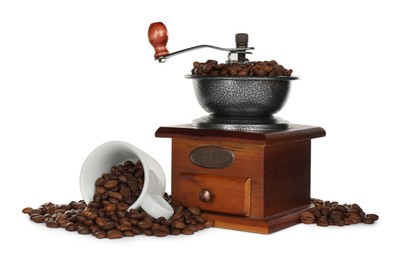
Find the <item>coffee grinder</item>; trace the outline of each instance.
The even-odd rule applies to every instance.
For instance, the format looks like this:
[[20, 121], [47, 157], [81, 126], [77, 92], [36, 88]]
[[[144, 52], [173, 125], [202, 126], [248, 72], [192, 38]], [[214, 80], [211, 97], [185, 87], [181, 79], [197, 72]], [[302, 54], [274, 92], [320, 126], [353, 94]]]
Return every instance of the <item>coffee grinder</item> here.
[[[187, 75], [185, 77], [192, 80], [197, 99], [202, 108], [209, 114], [186, 124], [160, 127], [155, 133], [155, 137], [172, 138], [172, 162], [171, 175], [172, 199], [186, 206], [198, 206], [203, 212], [203, 216], [212, 221], [216, 227], [260, 233], [271, 233], [299, 223], [299, 214], [310, 207], [310, 189], [311, 139], [325, 136], [325, 130], [321, 127], [293, 124], [272, 115], [281, 109], [285, 103], [293, 80], [298, 78], [289, 76], [273, 77], [246, 77]], [[224, 48], [208, 45], [201, 45], [171, 53], [166, 48], [168, 37], [167, 30], [163, 23], [153, 23], [149, 28], [148, 37], [155, 50], [155, 59], [162, 62], [175, 55], [201, 48], [211, 48], [228, 52], [228, 63], [251, 63], [246, 56], [253, 48], [248, 46], [248, 34], [236, 34], [236, 48]]]

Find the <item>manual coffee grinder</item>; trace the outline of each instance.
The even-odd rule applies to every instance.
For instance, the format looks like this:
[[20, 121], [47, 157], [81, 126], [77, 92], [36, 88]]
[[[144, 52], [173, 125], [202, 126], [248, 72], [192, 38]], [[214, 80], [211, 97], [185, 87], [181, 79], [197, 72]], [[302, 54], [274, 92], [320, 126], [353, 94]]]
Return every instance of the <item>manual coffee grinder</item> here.
[[[293, 124], [272, 115], [283, 107], [289, 92], [291, 83], [296, 77], [242, 77], [191, 75], [186, 75], [193, 83], [196, 96], [199, 103], [210, 115], [196, 119], [190, 124], [160, 127], [155, 133], [156, 137], [172, 138], [172, 166], [171, 173], [172, 199], [186, 206], [197, 206], [203, 211], [203, 215], [217, 227], [260, 233], [271, 233], [299, 223], [299, 214], [310, 207], [310, 187], [311, 139], [325, 136], [325, 131], [320, 127]], [[253, 48], [248, 46], [248, 34], [236, 34], [236, 48], [222, 48], [209, 45], [200, 45], [169, 54], [166, 48], [168, 37], [167, 30], [163, 23], [153, 23], [149, 28], [148, 37], [155, 50], [155, 59], [161, 62], [174, 55], [200, 48], [206, 47], [228, 52], [228, 63], [251, 63], [246, 56]]]

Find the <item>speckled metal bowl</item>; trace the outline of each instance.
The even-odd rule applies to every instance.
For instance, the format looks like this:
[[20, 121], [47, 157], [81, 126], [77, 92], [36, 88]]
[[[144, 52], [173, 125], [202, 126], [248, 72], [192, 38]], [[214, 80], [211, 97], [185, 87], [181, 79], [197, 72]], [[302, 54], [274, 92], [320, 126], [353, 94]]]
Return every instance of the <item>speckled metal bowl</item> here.
[[292, 80], [299, 79], [296, 77], [212, 77], [204, 76], [186, 75], [185, 78], [192, 79], [195, 93], [197, 99], [202, 108], [210, 114], [222, 116], [237, 116], [258, 117], [262, 116], [267, 117], [279, 111], [284, 105], [287, 99], [290, 89]]

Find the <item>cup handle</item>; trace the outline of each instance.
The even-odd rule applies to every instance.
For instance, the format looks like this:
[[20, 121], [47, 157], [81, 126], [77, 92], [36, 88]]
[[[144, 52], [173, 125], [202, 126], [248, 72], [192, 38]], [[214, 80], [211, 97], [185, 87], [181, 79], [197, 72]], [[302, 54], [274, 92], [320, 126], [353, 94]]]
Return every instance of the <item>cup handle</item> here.
[[145, 211], [154, 218], [156, 219], [160, 217], [164, 217], [166, 220], [170, 219], [174, 212], [173, 208], [170, 205], [161, 195], [148, 195], [144, 200], [144, 201], [141, 206], [144, 211]]

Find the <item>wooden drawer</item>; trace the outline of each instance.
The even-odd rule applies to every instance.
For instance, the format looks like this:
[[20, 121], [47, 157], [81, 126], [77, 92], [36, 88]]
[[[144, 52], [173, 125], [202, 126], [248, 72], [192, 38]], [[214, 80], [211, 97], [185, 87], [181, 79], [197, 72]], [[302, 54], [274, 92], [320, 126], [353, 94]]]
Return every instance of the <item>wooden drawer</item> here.
[[[179, 190], [180, 194], [177, 194], [183, 204], [189, 206], [196, 206], [206, 211], [216, 212], [242, 216], [250, 216], [250, 203], [251, 183], [251, 179], [244, 177], [226, 176], [202, 173], [181, 173], [179, 179]], [[212, 194], [211, 199], [207, 201], [202, 201], [200, 198], [200, 193], [204, 190]]]

